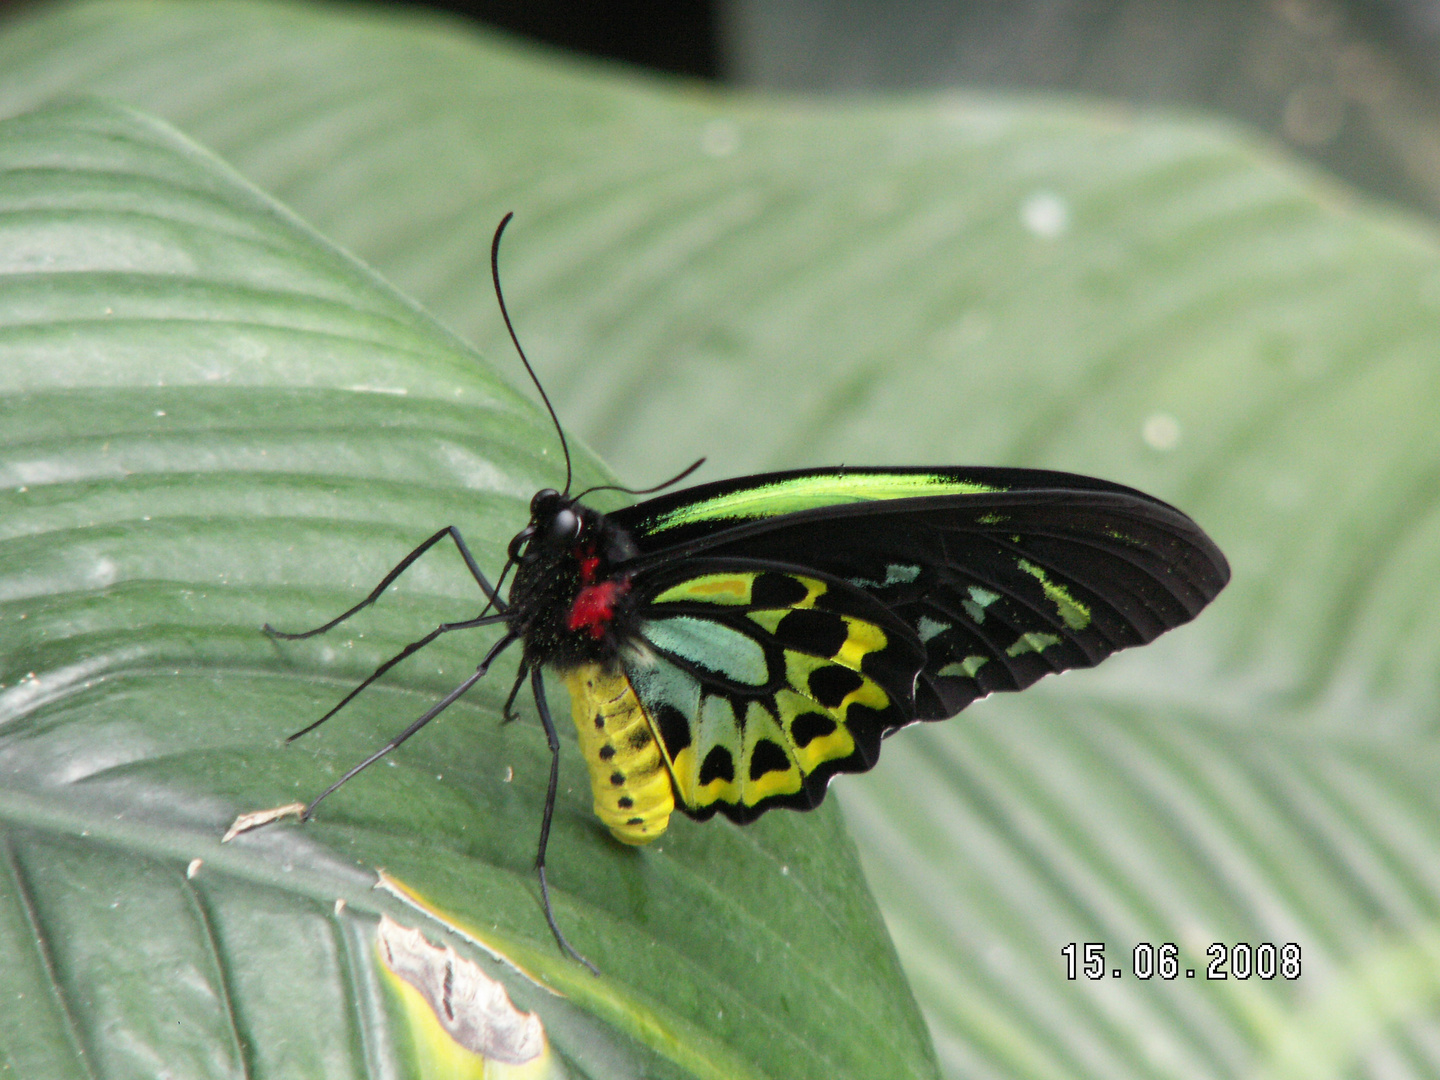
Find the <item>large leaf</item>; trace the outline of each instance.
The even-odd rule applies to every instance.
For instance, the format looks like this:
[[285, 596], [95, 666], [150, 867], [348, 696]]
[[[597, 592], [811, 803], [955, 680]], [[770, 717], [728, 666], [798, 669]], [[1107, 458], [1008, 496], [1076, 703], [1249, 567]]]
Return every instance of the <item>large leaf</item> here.
[[[488, 642], [482, 632], [442, 640], [300, 747], [281, 743], [409, 637], [482, 606], [453, 550], [429, 557], [347, 631], [304, 644], [269, 641], [260, 624], [303, 627], [343, 609], [436, 525], [457, 524], [491, 567], [526, 516], [527, 495], [556, 476], [555, 436], [545, 417], [412, 306], [171, 130], [109, 107], [84, 105], [45, 110], [0, 124], [0, 382], [4, 541], [0, 548], [0, 771], [0, 953], [0, 1060], [23, 1076], [148, 1075], [374, 1075], [399, 1068], [405, 1048], [382, 1018], [372, 933], [379, 912], [418, 917], [371, 888], [381, 867], [438, 912], [571, 997], [567, 1006], [510, 972], [505, 979], [536, 1010], [571, 1067], [587, 1075], [818, 1076], [934, 1073], [927, 1040], [836, 814], [778, 815], [757, 830], [680, 824], [652, 851], [625, 849], [601, 831], [570, 739], [549, 859], [557, 917], [605, 974], [599, 980], [558, 953], [542, 917], [531, 868], [549, 757], [537, 725], [498, 723], [513, 662], [398, 754], [333, 796], [305, 829], [278, 824], [221, 848], [220, 836], [235, 813], [309, 797], [458, 682]], [[906, 1048], [885, 1045], [894, 1031], [909, 1031]], [[582, 456], [580, 481], [598, 476]]]
[[[1224, 127], [1068, 105], [949, 98], [832, 106], [726, 96], [530, 55], [442, 24], [261, 5], [90, 4], [38, 16], [0, 39], [0, 99], [16, 110], [61, 92], [98, 91], [141, 103], [179, 123], [486, 348], [503, 341], [484, 284], [485, 240], [503, 210], [520, 212], [506, 256], [511, 304], [565, 417], [630, 483], [657, 480], [703, 451], [725, 472], [831, 461], [981, 461], [1074, 468], [1145, 487], [1193, 512], [1231, 556], [1236, 579], [1210, 613], [1156, 645], [890, 742], [876, 772], [837, 785], [951, 1075], [1435, 1075], [1434, 921], [1440, 911], [1437, 716], [1436, 359], [1440, 260], [1430, 228], [1367, 208]], [[1099, 940], [1124, 970], [1135, 943], [1177, 941], [1202, 978], [1066, 982], [1060, 947]], [[1205, 981], [1206, 944], [1297, 941], [1306, 961], [1299, 981]]]

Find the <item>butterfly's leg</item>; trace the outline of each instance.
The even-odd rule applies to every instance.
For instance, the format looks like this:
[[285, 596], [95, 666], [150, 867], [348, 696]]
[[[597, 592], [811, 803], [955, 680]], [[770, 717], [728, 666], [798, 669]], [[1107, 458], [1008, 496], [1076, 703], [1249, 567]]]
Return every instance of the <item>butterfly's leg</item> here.
[[509, 695], [502, 710], [502, 723], [509, 723], [518, 718], [518, 714], [513, 711], [515, 701], [529, 673], [529, 665], [523, 658], [517, 672], [517, 676]]
[[571, 946], [557, 924], [550, 901], [545, 871], [545, 857], [551, 823], [558, 787], [560, 744], [549, 710], [544, 690], [542, 670], [538, 665], [531, 670], [531, 683], [534, 698], [547, 738], [552, 757], [550, 774], [535, 865], [539, 881], [545, 917], [555, 939], [564, 952], [598, 976], [600, 972], [592, 963]]
[[[488, 602], [487, 607], [492, 605], [499, 611], [504, 612], [508, 606], [499, 596], [496, 587], [491, 585], [465, 543], [458, 529], [449, 525], [445, 531], [450, 535], [466, 564], [469, 571], [487, 598]], [[504, 576], [502, 571], [502, 582]]]
[[489, 666], [502, 651], [517, 640], [518, 635], [507, 633], [486, 655], [474, 673], [383, 747], [349, 770], [338, 780], [327, 788], [308, 804], [301, 816], [301, 820], [308, 820], [322, 800], [360, 772], [401, 745], [409, 738], [452, 704], [486, 674]]
[[501, 613], [508, 607], [479, 568], [458, 530], [453, 526], [446, 526], [424, 541], [400, 561], [363, 600], [329, 622], [308, 631], [296, 633], [280, 632], [267, 623], [262, 628], [267, 635], [284, 640], [297, 640], [323, 634], [376, 601], [383, 592], [422, 555], [447, 535], [453, 539], [473, 577], [487, 598], [487, 606], [494, 605]]
[[325, 714], [311, 724], [287, 737], [286, 742], [292, 742], [313, 730], [333, 716], [369, 685], [398, 663], [433, 641], [442, 634], [455, 630], [475, 628], [505, 621], [506, 615], [501, 614], [453, 623], [442, 623], [435, 630], [406, 646], [402, 651], [385, 661]]

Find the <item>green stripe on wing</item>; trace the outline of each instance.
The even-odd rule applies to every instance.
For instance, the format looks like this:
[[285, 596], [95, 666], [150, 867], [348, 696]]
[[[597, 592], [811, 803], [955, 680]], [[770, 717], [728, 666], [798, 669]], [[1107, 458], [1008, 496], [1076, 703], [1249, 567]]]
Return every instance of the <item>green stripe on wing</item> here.
[[943, 474], [914, 472], [878, 473], [857, 471], [814, 474], [783, 478], [681, 505], [658, 515], [646, 530], [649, 534], [696, 523], [774, 517], [795, 512], [840, 504], [933, 496], [990, 493], [1005, 489], [970, 481], [958, 481]]

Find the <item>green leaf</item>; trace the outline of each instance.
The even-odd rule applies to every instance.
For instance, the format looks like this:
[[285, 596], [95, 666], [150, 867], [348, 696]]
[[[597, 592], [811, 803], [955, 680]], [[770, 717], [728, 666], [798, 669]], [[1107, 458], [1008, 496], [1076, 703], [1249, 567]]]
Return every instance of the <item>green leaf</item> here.
[[[1435, 519], [1440, 263], [1433, 227], [1370, 207], [1227, 126], [1068, 103], [951, 97], [833, 104], [738, 96], [525, 51], [437, 21], [258, 4], [92, 3], [39, 14], [0, 35], [0, 101], [17, 111], [62, 93], [100, 92], [154, 109], [205, 143], [499, 359], [505, 338], [486, 285], [487, 240], [502, 211], [517, 210], [504, 258], [508, 297], [522, 335], [564, 418], [630, 484], [654, 482], [706, 452], [711, 476], [798, 464], [976, 462], [1073, 468], [1145, 488], [1191, 512], [1230, 555], [1236, 578], [1210, 612], [1154, 645], [890, 741], [875, 772], [836, 784], [949, 1076], [1434, 1075], [1438, 1070], [1433, 938], [1440, 911], [1440, 763], [1437, 759], [1440, 545]], [[1300, 943], [1301, 978], [1206, 980], [1208, 944]], [[1134, 945], [1176, 941], [1196, 979], [1137, 981], [1129, 971]], [[271, 599], [301, 619], [346, 602], [385, 568], [378, 552], [319, 601]], [[1067, 981], [1061, 947], [1101, 941], [1122, 979]], [[507, 531], [480, 513], [458, 523], [497, 544]], [[319, 573], [301, 554], [275, 577]]]
[[[311, 797], [463, 679], [494, 633], [444, 637], [298, 746], [283, 743], [385, 658], [441, 620], [473, 616], [484, 601], [452, 548], [426, 557], [376, 606], [326, 638], [272, 642], [259, 626], [305, 627], [347, 608], [428, 532], [455, 523], [488, 566], [497, 567], [535, 489], [556, 481], [556, 439], [546, 416], [499, 381], [476, 356], [376, 278], [163, 124], [106, 105], [48, 108], [0, 124], [0, 499], [4, 524], [0, 558], [0, 951], [0, 1059], [20, 1076], [408, 1073], [406, 1043], [381, 994], [373, 931], [382, 911], [485, 959], [421, 910], [374, 886], [380, 868], [449, 922], [534, 975], [486, 963], [524, 1006], [538, 1011], [560, 1056], [579, 1074], [729, 1077], [933, 1074], [923, 1030], [836, 813], [779, 817], [756, 830], [681, 823], [645, 853], [615, 844], [593, 818], [583, 764], [568, 738], [548, 864], [557, 917], [605, 974], [597, 979], [558, 953], [541, 914], [532, 866], [550, 756], [536, 722], [499, 724], [514, 659], [398, 753], [336, 793], [304, 828], [280, 823], [220, 845], [235, 814]], [[604, 477], [580, 450], [579, 483]], [[897, 1052], [881, 1036], [909, 1030], [911, 1047]]]

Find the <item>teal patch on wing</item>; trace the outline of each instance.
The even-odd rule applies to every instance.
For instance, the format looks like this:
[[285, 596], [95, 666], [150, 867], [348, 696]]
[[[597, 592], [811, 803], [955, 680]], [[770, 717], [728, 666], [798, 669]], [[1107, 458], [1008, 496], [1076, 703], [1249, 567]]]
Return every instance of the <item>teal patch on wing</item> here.
[[918, 619], [916, 625], [917, 633], [921, 642], [925, 643], [951, 628], [951, 624], [933, 619], [925, 615], [921, 615]]
[[719, 622], [690, 616], [647, 620], [644, 626], [643, 635], [658, 649], [687, 661], [695, 666], [718, 674], [734, 682], [756, 687], [766, 687], [772, 680], [764, 650], [754, 638]]
[[973, 585], [968, 588], [969, 598], [962, 601], [962, 606], [968, 615], [978, 624], [984, 623], [984, 609], [999, 599], [999, 594], [983, 588]]
[[637, 696], [650, 714], [658, 719], [658, 714], [677, 714], [683, 718], [683, 731], [675, 730], [668, 734], [662, 729], [662, 739], [677, 750], [688, 742], [693, 718], [699, 715], [703, 693], [700, 679], [681, 668], [662, 659], [649, 649], [632, 647], [626, 651], [623, 660], [626, 673]]
[[901, 584], [909, 584], [915, 582], [921, 574], [921, 567], [913, 565], [888, 564], [885, 569], [885, 575], [883, 580], [871, 580], [863, 578], [849, 578], [849, 583], [863, 589], [882, 589]]

